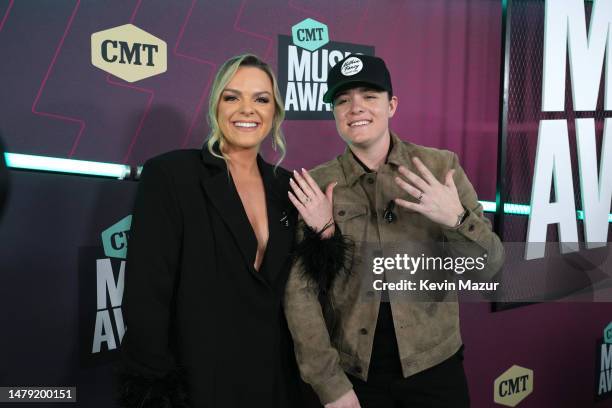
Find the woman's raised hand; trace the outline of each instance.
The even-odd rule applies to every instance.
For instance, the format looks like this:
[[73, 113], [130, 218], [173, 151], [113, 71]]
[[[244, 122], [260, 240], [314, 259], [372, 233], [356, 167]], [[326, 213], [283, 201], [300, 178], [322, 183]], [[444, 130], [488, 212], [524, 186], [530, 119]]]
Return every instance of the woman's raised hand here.
[[291, 189], [288, 193], [290, 200], [299, 212], [305, 223], [312, 229], [317, 232], [321, 232], [321, 238], [330, 238], [335, 232], [333, 217], [333, 190], [337, 182], [330, 183], [326, 188], [324, 194], [315, 181], [303, 167], [301, 173], [294, 170], [294, 175], [290, 182]]

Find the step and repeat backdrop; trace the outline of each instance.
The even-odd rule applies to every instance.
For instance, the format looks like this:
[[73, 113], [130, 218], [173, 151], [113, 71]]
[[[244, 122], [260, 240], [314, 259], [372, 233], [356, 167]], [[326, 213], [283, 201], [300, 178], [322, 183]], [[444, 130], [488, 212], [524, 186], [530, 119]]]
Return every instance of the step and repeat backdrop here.
[[[567, 407], [612, 406], [612, 316], [609, 250], [609, 217], [612, 188], [612, 142], [606, 142], [607, 118], [612, 107], [612, 6], [609, 1], [555, 0], [227, 0], [36, 1], [0, 0], [0, 130], [8, 153], [125, 165], [133, 171], [126, 180], [42, 171], [10, 170], [11, 192], [0, 225], [0, 386], [76, 386], [77, 407], [114, 407], [111, 375], [126, 328], [122, 311], [123, 285], [137, 169], [149, 158], [174, 149], [201, 148], [207, 134], [206, 112], [212, 78], [225, 59], [248, 51], [259, 55], [275, 68], [287, 113], [283, 128], [288, 148], [282, 167], [310, 168], [343, 153], [345, 146], [336, 131], [330, 107], [322, 101], [329, 69], [347, 54], [358, 53], [380, 56], [387, 62], [400, 105], [390, 127], [404, 140], [456, 152], [481, 201], [488, 201], [492, 222], [498, 199], [497, 228], [509, 251], [503, 281], [513, 289], [507, 297], [461, 304], [462, 335], [465, 343], [465, 364], [473, 406]], [[265, 142], [261, 153], [269, 160], [276, 160], [270, 142]]]

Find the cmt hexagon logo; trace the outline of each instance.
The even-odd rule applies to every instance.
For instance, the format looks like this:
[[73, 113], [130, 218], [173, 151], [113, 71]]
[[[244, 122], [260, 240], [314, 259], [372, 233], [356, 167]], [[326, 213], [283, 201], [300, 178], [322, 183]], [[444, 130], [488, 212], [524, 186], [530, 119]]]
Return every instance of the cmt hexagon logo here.
[[167, 68], [167, 47], [166, 42], [131, 24], [120, 26], [91, 34], [91, 56], [92, 64], [97, 67], [128, 82], [135, 82], [165, 72]]
[[104, 252], [107, 257], [125, 259], [127, 255], [128, 242], [132, 219], [132, 215], [130, 214], [102, 232], [101, 236]]
[[533, 370], [514, 365], [500, 375], [494, 382], [494, 401], [498, 404], [510, 407], [515, 407], [529, 395], [533, 392]]
[[612, 344], [612, 322], [611, 322], [605, 327], [604, 332], [604, 343], [608, 344]]
[[309, 51], [314, 51], [328, 43], [329, 41], [328, 26], [310, 18], [307, 18], [292, 27], [292, 36], [294, 44]]

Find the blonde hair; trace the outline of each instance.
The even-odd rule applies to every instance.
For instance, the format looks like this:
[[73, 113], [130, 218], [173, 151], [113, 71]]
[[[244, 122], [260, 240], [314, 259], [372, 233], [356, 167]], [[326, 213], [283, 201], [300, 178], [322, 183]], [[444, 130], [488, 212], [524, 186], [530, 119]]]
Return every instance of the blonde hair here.
[[[286, 143], [281, 129], [281, 125], [285, 117], [284, 105], [281, 97], [276, 78], [270, 66], [258, 57], [252, 54], [244, 54], [238, 56], [232, 57], [223, 64], [217, 73], [211, 88], [208, 107], [208, 121], [210, 128], [210, 132], [207, 139], [207, 147], [209, 152], [214, 156], [223, 159], [227, 162], [229, 159], [223, 152], [225, 141], [217, 120], [217, 110], [221, 95], [223, 91], [235, 74], [239, 67], [255, 67], [260, 69], [266, 73], [272, 82], [274, 96], [275, 110], [272, 128], [272, 146], [275, 151], [280, 150], [280, 157], [276, 164], [277, 167], [286, 155]], [[217, 142], [219, 145], [219, 152], [216, 152], [213, 147]]]

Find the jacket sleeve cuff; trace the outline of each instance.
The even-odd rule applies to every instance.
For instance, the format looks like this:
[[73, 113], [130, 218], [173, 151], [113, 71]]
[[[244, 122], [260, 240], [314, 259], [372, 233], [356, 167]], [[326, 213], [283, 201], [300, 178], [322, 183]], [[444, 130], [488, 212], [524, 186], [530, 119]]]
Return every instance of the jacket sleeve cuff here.
[[467, 209], [468, 214], [461, 224], [455, 227], [444, 227], [443, 229], [445, 237], [451, 242], [456, 241], [477, 241], [483, 230], [484, 229], [488, 229], [486, 224], [471, 210]]
[[321, 383], [311, 385], [316, 394], [318, 395], [322, 405], [328, 404], [337, 400], [353, 388], [352, 384], [346, 375], [341, 369], [334, 376]]
[[187, 388], [184, 371], [180, 369], [176, 369], [168, 372], [161, 376], [143, 372], [135, 369], [126, 364], [121, 364], [116, 370], [115, 375], [118, 406], [122, 408], [190, 408], [187, 395]]
[[479, 278], [488, 281], [492, 279], [500, 271], [504, 261], [504, 248], [499, 239], [491, 230], [487, 219], [480, 217], [473, 211], [468, 210], [469, 214], [464, 221], [459, 226], [452, 228], [444, 228], [444, 236], [448, 240], [450, 253], [455, 256], [460, 256], [479, 257], [483, 256], [487, 257], [486, 268], [478, 273]]
[[307, 225], [303, 224], [303, 236], [300, 242], [296, 246], [294, 250], [294, 256], [297, 262], [300, 262], [302, 266], [302, 272], [307, 280], [315, 284], [321, 290], [327, 290], [338, 275], [350, 273], [353, 254], [354, 244], [352, 240], [342, 234], [338, 225], [335, 225], [334, 235], [327, 239], [322, 239], [319, 233], [311, 229]]

